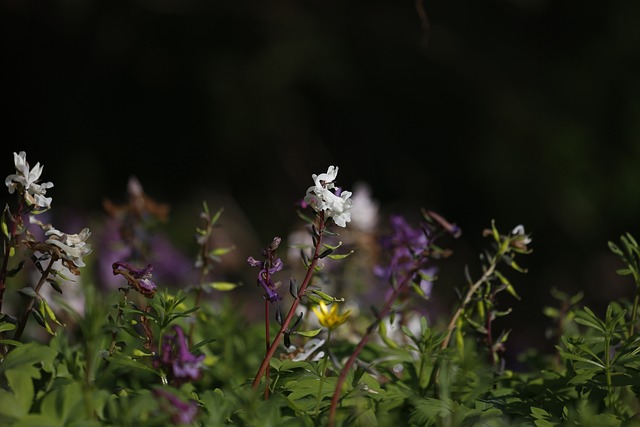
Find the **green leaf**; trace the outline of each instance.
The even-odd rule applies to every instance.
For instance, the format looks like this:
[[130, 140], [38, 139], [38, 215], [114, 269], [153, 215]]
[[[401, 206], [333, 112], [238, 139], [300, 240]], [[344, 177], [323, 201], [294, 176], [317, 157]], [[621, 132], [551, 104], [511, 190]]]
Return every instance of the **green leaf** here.
[[338, 260], [343, 259], [351, 255], [356, 251], [352, 250], [351, 251], [345, 254], [332, 254], [328, 255], [328, 258], [335, 260]]
[[241, 284], [230, 282], [210, 282], [205, 284], [205, 286], [211, 287], [213, 289], [220, 291], [227, 292], [225, 291], [230, 291], [242, 285], [239, 285]]
[[36, 364], [42, 364], [42, 369], [48, 372], [53, 371], [53, 362], [58, 353], [49, 347], [35, 342], [31, 342], [15, 348], [9, 352], [0, 366], [0, 375], [4, 374], [10, 370], [15, 369], [23, 370], [34, 378], [40, 378], [40, 369], [32, 366]]
[[16, 399], [15, 402], [16, 406], [15, 411], [20, 414], [19, 418], [29, 413], [29, 411], [33, 402], [34, 390], [33, 379], [27, 372], [20, 370], [12, 369], [5, 374], [9, 385]]
[[[22, 269], [25, 263], [25, 260], [21, 260], [18, 264], [14, 269], [10, 269], [7, 273], [7, 277], [15, 277]], [[15, 249], [12, 246], [11, 250]]]
[[109, 356], [108, 361], [118, 365], [130, 367], [152, 373], [158, 376], [158, 372], [148, 366], [141, 363], [127, 356], [121, 355], [110, 357]]
[[205, 339], [195, 344], [191, 349], [191, 351], [193, 351], [211, 342], [215, 342], [217, 340], [214, 338], [207, 338], [209, 339]]
[[633, 271], [627, 268], [623, 268], [625, 269], [620, 269], [616, 270], [616, 273], [619, 275], [624, 276], [628, 275], [633, 274]]
[[11, 323], [5, 322], [1, 323], [0, 324], [0, 333], [2, 332], [14, 330], [16, 327], [16, 325]]
[[10, 345], [15, 347], [23, 345], [23, 343], [22, 342], [10, 339], [0, 339], [0, 344], [6, 345]]
[[65, 426], [62, 423], [43, 415], [37, 414], [29, 414], [11, 426], [14, 427], [61, 427]]
[[605, 331], [605, 326], [603, 322], [594, 314], [592, 310], [585, 306], [583, 310], [576, 312], [575, 322], [592, 328], [604, 333]]
[[214, 257], [219, 257], [227, 254], [231, 252], [237, 248], [234, 246], [230, 246], [232, 247], [216, 248], [214, 249], [209, 252], [209, 256]]
[[327, 302], [343, 302], [346, 300], [343, 298], [337, 298], [326, 293], [322, 291], [315, 289], [311, 292], [321, 298], [323, 300]]
[[[8, 227], [6, 223], [6, 219], [5, 215], [2, 215], [1, 227], [2, 231], [5, 236], [5, 237], [9, 238], [10, 236], [9, 237]], [[6, 211], [6, 206], [5, 209]]]
[[300, 335], [307, 337], [314, 337], [319, 334], [322, 330], [322, 328], [318, 328], [320, 329], [316, 329], [307, 331], [295, 331], [295, 334]]
[[599, 368], [604, 369], [604, 364], [600, 361], [595, 361], [582, 356], [564, 352], [560, 353], [562, 357], [568, 360], [572, 360], [585, 363], [594, 365], [598, 367]]
[[618, 246], [614, 243], [610, 241], [609, 240], [608, 245], [610, 250], [615, 254], [621, 256], [623, 256], [623, 253]]
[[25, 287], [17, 291], [20, 295], [30, 298], [35, 298], [37, 297], [37, 293], [35, 291], [32, 287]]
[[1, 389], [0, 390], [0, 421], [14, 421], [21, 418], [25, 415], [21, 411], [15, 393]]

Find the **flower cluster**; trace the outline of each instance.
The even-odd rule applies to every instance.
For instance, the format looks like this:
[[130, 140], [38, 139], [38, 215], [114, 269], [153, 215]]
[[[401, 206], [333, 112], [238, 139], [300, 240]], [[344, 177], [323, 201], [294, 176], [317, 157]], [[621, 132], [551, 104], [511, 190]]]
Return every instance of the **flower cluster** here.
[[[352, 193], [348, 191], [343, 191], [335, 186], [334, 182], [338, 173], [338, 166], [329, 166], [327, 173], [316, 174], [312, 174], [315, 185], [308, 188], [304, 202], [310, 206], [317, 212], [324, 212], [328, 218], [332, 218], [335, 224], [341, 227], [346, 227], [346, 223], [351, 221], [351, 209], [354, 201], [350, 198]], [[335, 192], [329, 191], [334, 190]]]
[[265, 299], [272, 303], [276, 302], [282, 299], [282, 298], [276, 291], [278, 284], [273, 281], [273, 276], [276, 272], [281, 271], [283, 267], [283, 263], [281, 259], [276, 257], [275, 252], [281, 242], [281, 238], [275, 237], [272, 242], [262, 253], [265, 259], [264, 261], [260, 261], [251, 256], [248, 257], [247, 262], [252, 266], [260, 268], [257, 279], [258, 285], [262, 287], [265, 293]]
[[44, 242], [40, 242], [32, 236], [25, 240], [25, 244], [33, 250], [51, 254], [56, 259], [61, 259], [63, 264], [75, 275], [80, 275], [79, 267], [86, 267], [83, 258], [92, 252], [92, 246], [87, 241], [91, 235], [91, 231], [87, 228], [76, 234], [69, 234], [58, 230], [50, 224], [45, 224], [34, 217], [30, 215], [29, 219], [30, 223], [39, 226], [44, 232]]
[[170, 407], [163, 407], [167, 413], [171, 414], [171, 422], [176, 425], [190, 425], [196, 421], [196, 417], [198, 413], [198, 408], [197, 403], [193, 401], [185, 402], [174, 394], [166, 390], [160, 389], [155, 389], [154, 394], [164, 399], [169, 403]]
[[52, 198], [45, 196], [46, 190], [53, 187], [53, 183], [47, 182], [38, 184], [43, 168], [38, 162], [33, 169], [30, 169], [29, 164], [26, 159], [26, 153], [22, 150], [19, 154], [14, 152], [14, 161], [17, 173], [8, 175], [5, 180], [6, 185], [10, 194], [12, 194], [17, 190], [22, 196], [28, 205], [39, 211], [50, 209]]
[[[411, 273], [416, 266], [416, 258], [421, 258], [427, 250], [431, 242], [426, 230], [421, 228], [412, 228], [402, 215], [392, 215], [390, 220], [393, 233], [380, 239], [382, 248], [390, 254], [391, 258], [387, 266], [382, 266], [379, 265], [374, 268], [374, 273], [383, 279], [392, 281]], [[431, 293], [432, 279], [437, 271], [435, 266], [427, 268], [420, 267], [416, 272], [420, 274], [420, 281], [419, 285], [424, 295], [428, 297]]]
[[196, 356], [190, 352], [182, 328], [174, 324], [173, 328], [174, 334], [164, 334], [160, 351], [160, 355], [154, 362], [155, 366], [164, 370], [172, 383], [179, 385], [189, 381], [194, 381], [200, 378], [202, 374], [202, 362], [206, 355], [202, 354]]
[[114, 275], [120, 274], [127, 279], [129, 285], [143, 295], [150, 298], [156, 293], [156, 284], [151, 279], [153, 268], [151, 264], [142, 269], [131, 265], [125, 262], [117, 261], [112, 266]]

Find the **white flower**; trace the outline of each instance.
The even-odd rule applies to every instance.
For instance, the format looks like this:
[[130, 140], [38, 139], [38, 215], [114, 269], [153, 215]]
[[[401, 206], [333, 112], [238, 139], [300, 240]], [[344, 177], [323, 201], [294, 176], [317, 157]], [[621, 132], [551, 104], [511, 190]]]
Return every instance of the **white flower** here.
[[82, 257], [92, 252], [92, 248], [86, 241], [91, 234], [90, 230], [87, 228], [83, 229], [79, 234], [66, 234], [59, 231], [54, 228], [51, 228], [45, 232], [46, 239], [44, 243], [60, 248], [63, 259], [70, 261], [77, 267], [85, 267]]
[[359, 182], [355, 185], [352, 198], [353, 202], [352, 214], [353, 218], [353, 225], [362, 231], [369, 232], [373, 231], [376, 226], [378, 221], [379, 203], [371, 198], [371, 189], [369, 185], [363, 182]]
[[351, 209], [354, 201], [350, 199], [352, 193], [348, 191], [341, 191], [331, 192], [330, 190], [336, 188], [334, 182], [338, 172], [338, 167], [334, 166], [330, 166], [327, 172], [318, 175], [312, 174], [315, 185], [308, 188], [304, 201], [318, 212], [325, 211], [327, 216], [332, 218], [336, 225], [341, 227], [345, 227], [347, 222], [351, 222]]
[[532, 238], [528, 235], [525, 233], [525, 229], [523, 225], [521, 224], [520, 224], [515, 227], [514, 228], [511, 233], [514, 236], [518, 236], [521, 243], [525, 244], [523, 245], [527, 245], [532, 242]]
[[11, 174], [5, 179], [5, 183], [8, 188], [10, 194], [13, 194], [15, 190], [21, 186], [24, 190], [24, 197], [26, 202], [30, 205], [34, 205], [38, 208], [42, 208], [49, 209], [51, 204], [52, 198], [44, 197], [47, 189], [53, 187], [53, 183], [49, 182], [37, 184], [44, 167], [37, 163], [34, 168], [30, 170], [28, 162], [26, 160], [26, 153], [22, 151], [18, 154], [14, 152], [14, 161], [16, 169], [16, 174]]
[[[303, 348], [303, 351], [294, 356], [292, 360], [295, 361], [304, 361], [310, 358], [313, 353], [319, 349], [325, 344], [325, 340], [321, 339], [313, 338], [306, 343]], [[320, 351], [309, 361], [316, 361], [321, 360], [324, 356], [324, 352]], [[296, 349], [294, 346], [294, 350]]]

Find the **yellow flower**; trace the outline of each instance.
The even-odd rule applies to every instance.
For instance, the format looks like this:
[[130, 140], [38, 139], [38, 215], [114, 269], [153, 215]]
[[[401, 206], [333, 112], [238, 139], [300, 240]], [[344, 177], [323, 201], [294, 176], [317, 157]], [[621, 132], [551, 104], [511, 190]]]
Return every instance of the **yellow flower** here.
[[332, 304], [330, 309], [328, 309], [326, 304], [322, 301], [320, 301], [318, 306], [311, 307], [318, 318], [319, 322], [322, 326], [326, 327], [331, 330], [339, 326], [346, 321], [350, 314], [351, 310], [348, 310], [344, 313], [340, 315], [338, 313], [338, 305], [335, 303]]

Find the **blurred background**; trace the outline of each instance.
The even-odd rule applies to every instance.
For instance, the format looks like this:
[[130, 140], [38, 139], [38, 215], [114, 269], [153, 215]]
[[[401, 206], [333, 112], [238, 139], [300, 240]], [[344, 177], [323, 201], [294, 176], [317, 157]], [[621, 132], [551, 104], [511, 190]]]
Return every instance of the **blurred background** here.
[[229, 241], [239, 246], [236, 267], [255, 275], [245, 261], [248, 255], [257, 256], [275, 235], [285, 236], [298, 221], [295, 204], [312, 183], [310, 174], [324, 172], [330, 164], [339, 166], [338, 184], [347, 189], [364, 182], [379, 205], [381, 225], [392, 212], [419, 219], [421, 207], [436, 211], [464, 229], [461, 239], [449, 243], [456, 255], [445, 262], [433, 292], [449, 299], [464, 282], [463, 265], [478, 273], [478, 254], [488, 242], [481, 233], [493, 220], [504, 233], [521, 223], [532, 235], [534, 253], [520, 259], [529, 272], [511, 277], [523, 300], [505, 301], [515, 310], [507, 319], [515, 345], [544, 344], [544, 329], [550, 325], [541, 308], [553, 302], [549, 292], [554, 287], [571, 294], [584, 290], [586, 303], [600, 312], [613, 297], [633, 295], [633, 282], [614, 273], [623, 266], [606, 245], [628, 231], [640, 238], [640, 2], [617, 0], [602, 2], [567, 0], [407, 1], [373, 0], [368, 2], [235, 0], [27, 1], [0, 0], [0, 139], [0, 169], [9, 175], [14, 170], [12, 153], [24, 150], [31, 165], [44, 164], [43, 180], [56, 184], [50, 191], [58, 216], [67, 208], [99, 216], [104, 198], [125, 201], [128, 178], [137, 177], [150, 197], [171, 206], [169, 234], [187, 249], [204, 199], [214, 211], [223, 206]]

